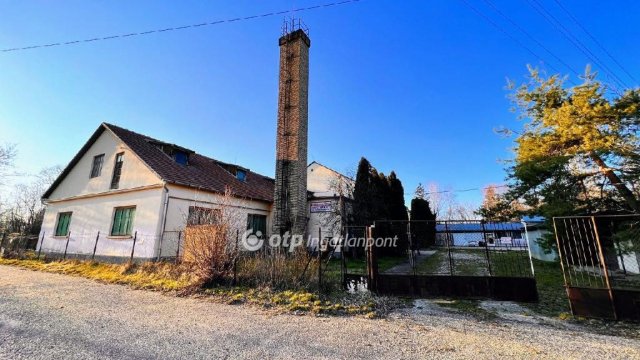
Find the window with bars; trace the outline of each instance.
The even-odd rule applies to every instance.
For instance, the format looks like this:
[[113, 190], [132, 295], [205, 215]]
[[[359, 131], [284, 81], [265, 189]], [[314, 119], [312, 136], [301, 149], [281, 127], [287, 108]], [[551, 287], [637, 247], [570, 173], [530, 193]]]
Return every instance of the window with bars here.
[[129, 236], [132, 234], [132, 230], [136, 207], [122, 207], [118, 208], [115, 208], [114, 215], [113, 223], [110, 236]]
[[266, 215], [254, 214], [248, 214], [247, 221], [247, 230], [252, 229], [255, 235], [259, 230], [261, 233], [261, 237], [266, 237], [267, 233], [266, 232], [266, 225], [267, 219]]
[[195, 225], [216, 224], [220, 222], [221, 213], [219, 209], [205, 208], [204, 207], [190, 206], [188, 216], [187, 225]]
[[99, 177], [101, 174], [102, 167], [104, 159], [104, 154], [99, 154], [101, 155], [94, 156], [90, 177], [92, 178]]
[[66, 212], [62, 213], [59, 213], [57, 223], [55, 229], [55, 236], [67, 236], [69, 233], [69, 227], [72, 215], [72, 212]]
[[121, 175], [124, 153], [117, 153], [116, 156], [113, 173], [110, 189], [118, 189], [119, 187], [119, 183]]

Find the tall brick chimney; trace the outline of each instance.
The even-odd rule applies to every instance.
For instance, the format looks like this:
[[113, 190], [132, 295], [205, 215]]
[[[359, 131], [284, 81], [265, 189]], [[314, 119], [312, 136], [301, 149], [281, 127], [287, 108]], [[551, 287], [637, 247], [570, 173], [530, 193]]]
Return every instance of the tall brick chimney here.
[[304, 235], [307, 222], [307, 181], [306, 176], [307, 156], [308, 120], [308, 88], [310, 39], [299, 23], [286, 24], [282, 36], [279, 40], [280, 52], [279, 86], [276, 155], [276, 165], [273, 234], [283, 234], [288, 231], [292, 235], [297, 234]]

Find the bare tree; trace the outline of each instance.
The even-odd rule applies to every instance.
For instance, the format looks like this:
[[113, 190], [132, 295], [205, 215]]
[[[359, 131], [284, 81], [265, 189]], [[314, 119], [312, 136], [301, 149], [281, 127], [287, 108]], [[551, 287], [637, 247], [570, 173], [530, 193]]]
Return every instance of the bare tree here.
[[7, 176], [7, 172], [13, 167], [15, 158], [17, 154], [15, 145], [11, 144], [0, 145], [0, 186], [4, 184], [4, 180]]
[[438, 220], [472, 220], [477, 219], [475, 212], [476, 207], [467, 203], [460, 203], [457, 199], [453, 190], [450, 186], [442, 187], [436, 183], [433, 182], [428, 184], [428, 190], [425, 194]]
[[12, 196], [6, 205], [4, 210], [0, 216], [0, 220], [9, 231], [17, 231], [24, 232], [28, 234], [38, 234], [41, 228], [44, 212], [44, 206], [40, 200], [43, 194], [61, 172], [61, 166], [53, 166], [41, 170], [30, 183], [22, 183], [15, 185], [12, 191]]

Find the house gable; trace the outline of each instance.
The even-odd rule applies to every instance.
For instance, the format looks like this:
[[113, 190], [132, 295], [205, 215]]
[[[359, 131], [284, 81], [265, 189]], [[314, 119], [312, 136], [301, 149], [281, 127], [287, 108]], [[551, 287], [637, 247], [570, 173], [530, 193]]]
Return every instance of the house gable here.
[[326, 166], [314, 161], [307, 168], [307, 190], [312, 193], [312, 196], [317, 198], [324, 197], [335, 197], [339, 196], [339, 189], [342, 187], [343, 196], [348, 196], [348, 189], [352, 188], [353, 180], [346, 176]]
[[[60, 176], [43, 196], [44, 199], [51, 201], [80, 196], [106, 193], [110, 191], [119, 191], [127, 189], [133, 189], [162, 184], [162, 179], [156, 174], [122, 141], [102, 124], [74, 158]], [[120, 179], [117, 190], [111, 189], [111, 185], [117, 154], [122, 154], [123, 159]], [[100, 171], [98, 176], [92, 173], [94, 157], [104, 154]]]

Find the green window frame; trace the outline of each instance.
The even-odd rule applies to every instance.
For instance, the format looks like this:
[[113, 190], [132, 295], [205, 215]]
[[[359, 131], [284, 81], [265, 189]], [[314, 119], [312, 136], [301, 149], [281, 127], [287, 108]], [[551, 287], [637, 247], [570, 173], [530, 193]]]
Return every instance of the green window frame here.
[[59, 213], [58, 216], [57, 223], [55, 229], [55, 236], [67, 236], [69, 233], [69, 227], [72, 215], [72, 212], [62, 212], [64, 213]]
[[267, 216], [259, 214], [248, 214], [247, 221], [247, 230], [252, 229], [255, 235], [259, 230], [263, 236], [260, 237], [265, 238], [267, 235], [266, 228]]
[[124, 152], [123, 152], [116, 154], [113, 172], [112, 179], [110, 186], [110, 189], [118, 189], [121, 175], [124, 157]]
[[132, 235], [132, 231], [135, 214], [136, 207], [135, 206], [131, 207], [121, 207], [115, 208], [114, 213], [113, 222], [111, 230], [111, 236], [128, 236]]

